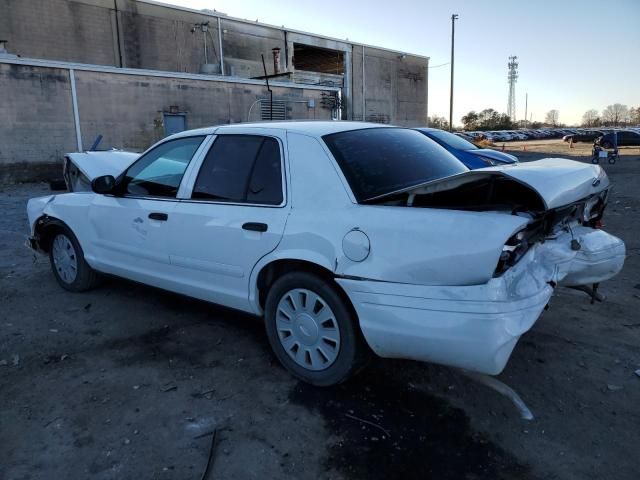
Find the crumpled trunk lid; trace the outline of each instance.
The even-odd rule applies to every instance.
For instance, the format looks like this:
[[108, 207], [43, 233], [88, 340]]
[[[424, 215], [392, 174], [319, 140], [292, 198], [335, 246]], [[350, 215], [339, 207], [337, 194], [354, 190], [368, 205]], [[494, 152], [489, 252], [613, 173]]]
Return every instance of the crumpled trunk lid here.
[[545, 202], [547, 209], [551, 209], [570, 204], [602, 191], [609, 187], [609, 182], [608, 178], [600, 166], [559, 158], [549, 158], [536, 161], [511, 165], [491, 167], [483, 170], [488, 171], [494, 171], [523, 183], [536, 190]]
[[[482, 168], [435, 180], [387, 194], [370, 201], [379, 202], [387, 198], [408, 195], [407, 205], [412, 206], [415, 200], [419, 206], [437, 206], [441, 208], [478, 207], [494, 192], [493, 184], [504, 183], [504, 180], [515, 182], [521, 188], [509, 188], [501, 195], [503, 203], [520, 204], [526, 196], [530, 205], [537, 204], [534, 210], [551, 210], [574, 203], [606, 190], [609, 186], [608, 176], [600, 166], [559, 158], [549, 158], [531, 162], [520, 163]], [[416, 198], [435, 195], [445, 199], [436, 205], [431, 202], [421, 202]], [[477, 188], [475, 197], [469, 194], [472, 184], [483, 185], [483, 193], [479, 194]], [[537, 198], [536, 202], [531, 201], [531, 193]]]

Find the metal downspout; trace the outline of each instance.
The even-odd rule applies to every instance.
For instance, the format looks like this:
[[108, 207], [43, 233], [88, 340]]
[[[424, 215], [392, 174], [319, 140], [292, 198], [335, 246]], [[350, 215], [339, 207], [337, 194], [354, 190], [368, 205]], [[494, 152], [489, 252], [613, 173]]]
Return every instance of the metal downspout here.
[[362, 121], [366, 121], [366, 111], [365, 88], [365, 47], [366, 46], [362, 45], [362, 111], [363, 109]]
[[222, 38], [221, 21], [219, 16], [217, 17], [218, 33], [219, 46], [220, 58], [220, 67], [221, 75], [225, 75], [224, 66], [224, 62], [223, 57], [224, 59], [223, 51]]
[[78, 152], [83, 152], [82, 137], [80, 127], [80, 123], [77, 96], [75, 78], [75, 74], [73, 69], [69, 69], [69, 74], [71, 89], [72, 102], [74, 121], [76, 135], [77, 147]]

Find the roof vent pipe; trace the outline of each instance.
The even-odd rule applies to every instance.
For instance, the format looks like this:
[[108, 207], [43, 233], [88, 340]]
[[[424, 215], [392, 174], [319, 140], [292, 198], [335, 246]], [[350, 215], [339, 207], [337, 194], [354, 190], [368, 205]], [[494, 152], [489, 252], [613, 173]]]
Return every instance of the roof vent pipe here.
[[278, 74], [281, 73], [280, 66], [280, 49], [281, 48], [277, 47], [272, 49], [273, 54], [273, 58], [274, 74]]
[[7, 40], [0, 40], [0, 57], [9, 58], [16, 58], [19, 56], [12, 54], [11, 54], [7, 51], [6, 46], [8, 42]]

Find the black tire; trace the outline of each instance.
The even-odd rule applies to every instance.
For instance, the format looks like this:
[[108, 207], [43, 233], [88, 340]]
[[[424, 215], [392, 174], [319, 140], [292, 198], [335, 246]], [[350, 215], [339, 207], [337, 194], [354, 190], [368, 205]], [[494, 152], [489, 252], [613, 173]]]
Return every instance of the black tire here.
[[[76, 237], [68, 227], [60, 225], [55, 227], [55, 231], [51, 235], [51, 241], [49, 245], [49, 255], [51, 267], [54, 275], [60, 286], [66, 290], [73, 292], [81, 292], [89, 290], [95, 287], [99, 281], [99, 274], [89, 266], [85, 260], [83, 251]], [[54, 259], [54, 246], [58, 236], [62, 239], [68, 239], [73, 251], [69, 250], [71, 258], [75, 257], [76, 265], [76, 274], [72, 281], [64, 278]]]
[[[351, 307], [338, 291], [338, 287], [311, 273], [303, 272], [293, 272], [282, 276], [272, 285], [267, 295], [265, 309], [265, 323], [268, 340], [276, 356], [282, 365], [296, 377], [307, 383], [318, 386], [329, 386], [339, 384], [345, 381], [364, 366], [369, 356], [369, 350], [363, 338]], [[340, 337], [339, 350], [335, 359], [325, 370], [312, 370], [302, 367], [291, 358], [280, 341], [276, 321], [277, 310], [280, 300], [289, 292], [296, 289], [302, 289], [309, 290], [319, 296], [331, 308], [338, 325]]]

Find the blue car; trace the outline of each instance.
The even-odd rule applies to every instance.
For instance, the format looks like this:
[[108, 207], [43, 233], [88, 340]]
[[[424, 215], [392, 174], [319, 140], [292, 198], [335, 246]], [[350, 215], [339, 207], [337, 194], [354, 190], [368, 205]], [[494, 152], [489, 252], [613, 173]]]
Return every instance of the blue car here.
[[509, 154], [491, 149], [481, 149], [470, 142], [452, 133], [443, 130], [432, 128], [416, 128], [416, 130], [422, 133], [439, 144], [456, 157], [470, 169], [476, 169], [494, 165], [509, 164], [518, 162], [518, 158]]

